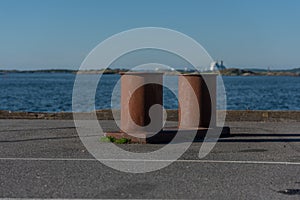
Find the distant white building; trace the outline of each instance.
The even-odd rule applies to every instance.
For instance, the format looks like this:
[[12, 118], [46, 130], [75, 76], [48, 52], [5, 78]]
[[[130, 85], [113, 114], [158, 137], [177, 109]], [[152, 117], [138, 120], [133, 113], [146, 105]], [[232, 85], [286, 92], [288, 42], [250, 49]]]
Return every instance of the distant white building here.
[[211, 63], [210, 67], [210, 71], [222, 70], [226, 69], [226, 68], [223, 63], [223, 61], [220, 61], [220, 63], [217, 61], [215, 61]]

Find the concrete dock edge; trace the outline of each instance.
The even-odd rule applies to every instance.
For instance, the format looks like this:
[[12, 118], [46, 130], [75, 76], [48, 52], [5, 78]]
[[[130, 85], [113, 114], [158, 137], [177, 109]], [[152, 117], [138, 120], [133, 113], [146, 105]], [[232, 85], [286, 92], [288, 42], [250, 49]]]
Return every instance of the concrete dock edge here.
[[[286, 121], [300, 121], [300, 111], [262, 111], [258, 110], [254, 111], [244, 110], [230, 110], [226, 112], [226, 121], [259, 121], [274, 122], [279, 121], [277, 122]], [[57, 120], [61, 119], [62, 120], [72, 120], [74, 115], [70, 112], [47, 113], [27, 112], [20, 112], [0, 111], [0, 119], [40, 119]], [[111, 110], [97, 110], [96, 112], [99, 120], [113, 120], [113, 115]], [[167, 116], [168, 114], [167, 121], [178, 121], [178, 114], [177, 110], [167, 110]], [[91, 113], [80, 113], [83, 119], [88, 119]], [[120, 111], [116, 109], [116, 116], [120, 117]], [[216, 111], [219, 112], [225, 112], [223, 111]]]

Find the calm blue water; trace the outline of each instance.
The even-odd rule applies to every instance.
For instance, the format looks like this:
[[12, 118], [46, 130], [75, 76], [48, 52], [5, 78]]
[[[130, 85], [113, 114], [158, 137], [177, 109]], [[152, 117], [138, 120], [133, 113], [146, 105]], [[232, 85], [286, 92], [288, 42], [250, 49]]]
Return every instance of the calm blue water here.
[[[0, 75], [0, 110], [20, 111], [41, 112], [51, 112], [72, 111], [72, 95], [73, 85], [75, 78], [75, 74], [53, 73], [41, 73], [39, 74], [4, 74]], [[300, 110], [300, 77], [254, 77], [223, 77], [227, 96], [227, 110]], [[112, 91], [120, 77], [119, 75], [103, 75], [97, 89], [96, 98], [96, 109], [119, 108], [119, 91], [117, 86], [116, 93], [111, 104]], [[169, 90], [165, 88], [164, 95], [164, 104], [167, 109], [173, 109], [177, 108], [177, 101], [175, 95]], [[177, 80], [176, 76], [165, 76], [165, 83], [172, 87], [176, 94], [177, 88]], [[98, 76], [96, 75], [87, 75], [90, 76]]]

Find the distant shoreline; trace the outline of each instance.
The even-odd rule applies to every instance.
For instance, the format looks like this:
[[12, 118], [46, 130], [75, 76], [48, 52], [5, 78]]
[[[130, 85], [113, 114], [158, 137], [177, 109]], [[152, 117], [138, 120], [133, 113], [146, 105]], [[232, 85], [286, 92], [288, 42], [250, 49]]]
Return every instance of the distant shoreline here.
[[300, 68], [298, 68], [287, 70], [269, 70], [251, 69], [245, 69], [231, 68], [227, 68], [229, 69], [220, 70], [220, 73], [224, 76], [300, 76]]
[[[228, 69], [223, 69], [219, 71], [220, 74], [224, 76], [300, 76], [300, 68], [297, 68], [285, 70], [274, 70], [252, 69], [248, 69], [230, 68], [226, 68]], [[105, 69], [95, 70], [80, 70], [58, 69], [47, 69], [45, 70], [0, 70], [0, 75], [14, 73], [30, 74], [39, 73], [61, 73], [82, 74], [118, 74], [130, 71], [127, 69], [109, 69], [103, 70]], [[193, 71], [177, 70], [177, 72], [171, 71], [157, 71], [167, 74], [171, 75], [175, 75], [179, 72], [184, 74], [189, 73], [193, 73], [196, 71]]]
[[117, 74], [119, 73], [129, 71], [126, 69], [118, 69], [96, 70], [78, 70], [60, 69], [47, 69], [45, 70], [0, 70], [0, 74], [13, 73], [22, 73], [27, 74], [40, 73], [61, 73], [82, 74]]

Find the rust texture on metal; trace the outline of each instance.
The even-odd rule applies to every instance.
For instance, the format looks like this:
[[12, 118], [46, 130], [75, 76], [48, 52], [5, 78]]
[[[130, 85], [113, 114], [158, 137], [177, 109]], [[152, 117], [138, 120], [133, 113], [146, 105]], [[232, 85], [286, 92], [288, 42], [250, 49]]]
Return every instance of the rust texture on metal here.
[[[121, 77], [121, 130], [128, 133], [143, 132], [148, 132], [157, 131], [154, 129], [161, 129], [163, 125], [163, 110], [162, 106], [163, 102], [163, 73], [131, 72], [127, 73], [123, 73]], [[154, 117], [150, 118], [149, 112], [151, 107], [156, 104], [162, 105], [155, 108], [152, 113]], [[150, 122], [151, 126], [149, 127]]]
[[[201, 128], [216, 127], [216, 74], [191, 74], [183, 75], [179, 75], [178, 84], [178, 93], [179, 109], [178, 113], [179, 117], [179, 126], [182, 128]], [[195, 101], [192, 101], [191, 98], [196, 97], [198, 101], [195, 106]], [[200, 113], [198, 113], [196, 107], [198, 107]], [[200, 114], [199, 118], [196, 116]], [[190, 87], [187, 86], [189, 83]]]

